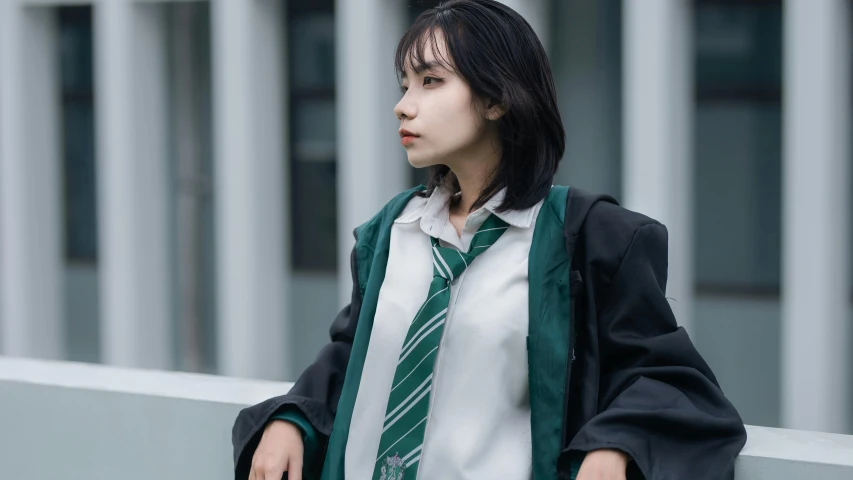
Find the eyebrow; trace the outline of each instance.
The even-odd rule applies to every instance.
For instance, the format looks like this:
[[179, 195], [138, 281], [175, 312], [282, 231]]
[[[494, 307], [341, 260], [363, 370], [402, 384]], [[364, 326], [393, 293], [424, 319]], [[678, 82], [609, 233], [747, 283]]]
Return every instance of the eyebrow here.
[[[419, 74], [426, 70], [431, 70], [438, 69], [443, 67], [439, 62], [435, 61], [429, 61], [431, 62], [422, 63], [412, 67], [416, 74]], [[407, 74], [404, 70], [401, 75], [402, 78], [407, 78]]]

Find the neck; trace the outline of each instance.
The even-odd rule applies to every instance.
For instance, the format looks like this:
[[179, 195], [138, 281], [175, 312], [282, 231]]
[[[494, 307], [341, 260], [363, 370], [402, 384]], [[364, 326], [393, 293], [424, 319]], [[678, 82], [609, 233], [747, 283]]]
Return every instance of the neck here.
[[453, 209], [455, 213], [464, 214], [468, 214], [476, 200], [478, 199], [486, 185], [484, 178], [480, 177], [460, 177], [457, 173], [457, 177], [461, 190], [459, 202], [455, 204]]
[[475, 202], [480, 196], [490, 180], [492, 174], [498, 166], [500, 159], [500, 151], [490, 147], [482, 148], [478, 154], [467, 155], [465, 160], [448, 165], [456, 177], [461, 189], [460, 200], [452, 208], [452, 213], [467, 215]]

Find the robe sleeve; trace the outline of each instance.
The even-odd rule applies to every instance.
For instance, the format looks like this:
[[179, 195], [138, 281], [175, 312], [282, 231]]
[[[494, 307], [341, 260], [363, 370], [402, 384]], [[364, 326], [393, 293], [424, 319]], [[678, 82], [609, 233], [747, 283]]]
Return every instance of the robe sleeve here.
[[241, 410], [236, 419], [232, 429], [232, 441], [236, 480], [247, 479], [253, 455], [266, 425], [274, 417], [285, 412], [291, 415], [301, 415], [309, 425], [303, 424], [300, 428], [313, 428], [311, 432], [319, 442], [314, 458], [308, 458], [307, 451], [303, 469], [308, 474], [319, 472], [322, 468], [323, 456], [333, 424], [346, 372], [361, 306], [355, 248], [351, 255], [351, 266], [353, 278], [352, 302], [342, 309], [335, 319], [330, 329], [331, 342], [322, 349], [313, 363], [301, 375], [287, 394], [271, 398], [260, 403]]
[[618, 449], [631, 456], [627, 479], [667, 480], [674, 479], [734, 479], [734, 460], [746, 441], [745, 427], [736, 410], [723, 394], [713, 373], [694, 347], [683, 327], [678, 327], [665, 294], [667, 270], [667, 230], [662, 224], [653, 221], [635, 229], [628, 247], [604, 288], [595, 294], [599, 369], [597, 413], [581, 427], [567, 448], [569, 458], [582, 458], [583, 453], [602, 448]]

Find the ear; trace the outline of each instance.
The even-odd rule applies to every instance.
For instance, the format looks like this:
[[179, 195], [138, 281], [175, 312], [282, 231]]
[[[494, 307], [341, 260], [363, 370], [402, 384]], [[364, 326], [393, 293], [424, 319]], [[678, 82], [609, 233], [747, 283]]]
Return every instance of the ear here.
[[485, 115], [487, 119], [491, 121], [495, 121], [501, 118], [507, 111], [506, 107], [495, 100], [489, 100], [486, 108]]

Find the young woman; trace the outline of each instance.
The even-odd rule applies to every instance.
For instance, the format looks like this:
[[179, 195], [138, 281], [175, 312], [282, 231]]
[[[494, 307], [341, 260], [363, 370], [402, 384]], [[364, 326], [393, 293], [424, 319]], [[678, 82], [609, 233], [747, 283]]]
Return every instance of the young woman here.
[[548, 59], [532, 28], [513, 10], [493, 0], [451, 0], [422, 14], [401, 40], [395, 56], [403, 93], [393, 112], [400, 121], [401, 142], [413, 167], [429, 167], [428, 184], [400, 194], [354, 233], [352, 300], [331, 326], [331, 340], [289, 393], [241, 411], [232, 430], [237, 479], [279, 480], [286, 471], [291, 480], [307, 478], [364, 480], [465, 479], [732, 479], [734, 459], [746, 441], [743, 423], [682, 328], [678, 328], [664, 294], [667, 264], [666, 230], [659, 222], [621, 208], [609, 197], [551, 185], [565, 142]]

